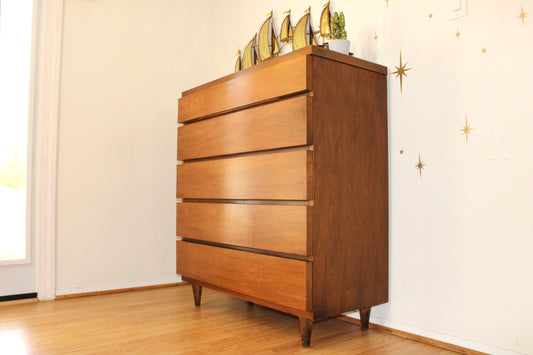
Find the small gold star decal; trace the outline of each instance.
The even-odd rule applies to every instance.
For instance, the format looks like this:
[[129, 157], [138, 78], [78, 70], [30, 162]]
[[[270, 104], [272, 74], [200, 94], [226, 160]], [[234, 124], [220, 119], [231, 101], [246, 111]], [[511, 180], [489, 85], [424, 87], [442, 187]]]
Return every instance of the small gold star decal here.
[[407, 77], [406, 71], [413, 69], [411, 68], [406, 68], [407, 62], [403, 64], [402, 63], [402, 59], [401, 50], [400, 53], [400, 62], [399, 66], [395, 66], [395, 67], [397, 70], [391, 74], [396, 74], [396, 78], [400, 77], [399, 78], [400, 80], [400, 84], [401, 92], [403, 92], [403, 76], [405, 76]]
[[468, 137], [473, 129], [468, 123], [467, 118], [467, 116], [466, 115], [465, 123], [464, 127], [461, 130], [466, 137], [466, 143], [468, 143]]
[[377, 43], [378, 38], [377, 34], [376, 32], [374, 38]]
[[458, 27], [455, 35], [457, 39], [458, 41], [461, 34], [459, 31]]
[[522, 24], [523, 26], [528, 13], [524, 11], [523, 6], [522, 4], [521, 6], [521, 11], [519, 15], [516, 17], [519, 18], [521, 20]]
[[486, 48], [482, 48], [481, 51], [484, 55], [487, 51], [487, 49]]
[[403, 155], [404, 151], [403, 149], [400, 149], [400, 154]]
[[421, 161], [420, 155], [419, 153], [419, 158], [417, 164], [415, 166], [419, 172], [421, 178], [421, 176], [422, 170], [426, 164], [423, 163], [423, 161]]
[[429, 13], [428, 18], [431, 19], [433, 18], [433, 14], [431, 13]]

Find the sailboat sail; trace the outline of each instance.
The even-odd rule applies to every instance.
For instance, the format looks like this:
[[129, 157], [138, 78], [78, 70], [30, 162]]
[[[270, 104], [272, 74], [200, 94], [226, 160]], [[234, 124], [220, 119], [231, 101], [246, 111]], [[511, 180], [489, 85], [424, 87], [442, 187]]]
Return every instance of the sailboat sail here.
[[281, 26], [280, 35], [280, 39], [282, 43], [288, 43], [292, 40], [293, 34], [292, 25], [291, 27], [290, 18], [290, 10], [286, 11], [287, 15], [284, 19]]
[[272, 46], [272, 55], [276, 56], [277, 55], [280, 53], [280, 48], [277, 37], [276, 36], [274, 31], [272, 31], [272, 36], [271, 40]]
[[267, 20], [262, 25], [258, 34], [257, 43], [258, 41], [257, 49], [259, 54], [258, 57], [261, 62], [266, 60], [274, 56], [279, 54], [280, 48], [274, 29], [272, 23], [273, 11], [268, 16]]
[[239, 50], [236, 55], [237, 55], [237, 59], [235, 65], [235, 72], [237, 72], [241, 70], [242, 69], [242, 65], [241, 54], [240, 50]]
[[[314, 46], [318, 45], [317, 40], [316, 42], [315, 34], [313, 30], [313, 27], [311, 23], [311, 17], [309, 17], [308, 24], [308, 30], [305, 31], [309, 34], [309, 39], [308, 44], [314, 45]], [[310, 5], [309, 7], [306, 11], [306, 13], [310, 14], [311, 9]], [[318, 34], [318, 31], [317, 32]]]
[[259, 62], [259, 56], [255, 45], [253, 48], [253, 52], [254, 64], [252, 65], [257, 65]]
[[310, 6], [305, 12], [305, 14], [299, 21], [294, 29], [293, 42], [293, 51], [304, 47], [310, 44], [313, 45], [318, 45], [315, 37], [313, 31], [311, 23], [310, 14]]
[[270, 26], [272, 19], [272, 11], [269, 16], [262, 25], [258, 35], [258, 47], [259, 57], [261, 61], [267, 60], [273, 56], [270, 49], [269, 40], [269, 34]]
[[249, 68], [274, 56], [279, 55], [284, 46], [292, 42], [292, 50], [297, 50], [305, 47], [309, 45], [318, 45], [315, 35], [319, 33], [322, 37], [322, 42], [330, 36], [330, 17], [329, 4], [329, 0], [324, 6], [320, 19], [320, 30], [314, 32], [311, 22], [310, 11], [310, 7], [305, 11], [304, 15], [298, 22], [294, 28], [291, 26], [290, 13], [291, 9], [285, 12], [286, 15], [282, 22], [279, 38], [277, 37], [273, 26], [273, 10], [268, 14], [267, 18], [262, 25], [259, 31], [246, 46], [241, 57], [241, 52], [237, 52], [237, 58], [235, 64], [235, 72]]
[[294, 29], [293, 38], [293, 50], [297, 50], [306, 47], [308, 44], [307, 36], [308, 26], [309, 13], [306, 13], [298, 22]]
[[254, 53], [255, 51], [254, 49], [255, 35], [254, 38], [249, 42], [245, 48], [242, 60], [242, 69], [246, 69], [252, 67], [255, 63]]
[[324, 6], [324, 8], [321, 14], [320, 21], [320, 34], [323, 40], [322, 43], [327, 37], [328, 39], [331, 31], [330, 28], [330, 24], [331, 14], [329, 10], [329, 6], [330, 2], [329, 0]]

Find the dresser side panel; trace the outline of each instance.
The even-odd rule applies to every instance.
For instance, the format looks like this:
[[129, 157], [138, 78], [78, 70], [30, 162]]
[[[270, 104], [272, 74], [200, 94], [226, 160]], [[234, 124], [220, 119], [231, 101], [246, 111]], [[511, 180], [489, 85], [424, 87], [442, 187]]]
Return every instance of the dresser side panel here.
[[327, 308], [330, 315], [388, 302], [388, 172], [386, 75], [381, 74], [322, 58], [313, 57], [313, 99], [314, 185], [313, 242], [313, 295], [314, 309]]

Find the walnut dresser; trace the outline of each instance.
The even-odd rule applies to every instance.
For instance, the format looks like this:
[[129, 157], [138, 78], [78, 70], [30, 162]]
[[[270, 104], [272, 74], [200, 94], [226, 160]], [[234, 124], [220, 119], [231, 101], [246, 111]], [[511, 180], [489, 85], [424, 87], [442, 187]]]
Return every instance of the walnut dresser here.
[[310, 46], [184, 92], [179, 102], [178, 155], [177, 178], [177, 273], [191, 283], [196, 306], [200, 306], [202, 286], [298, 316], [303, 347], [309, 346], [313, 323], [344, 312], [359, 310], [363, 328], [367, 328], [371, 307], [388, 301], [388, 206], [387, 69], [379, 65], [314, 46]]

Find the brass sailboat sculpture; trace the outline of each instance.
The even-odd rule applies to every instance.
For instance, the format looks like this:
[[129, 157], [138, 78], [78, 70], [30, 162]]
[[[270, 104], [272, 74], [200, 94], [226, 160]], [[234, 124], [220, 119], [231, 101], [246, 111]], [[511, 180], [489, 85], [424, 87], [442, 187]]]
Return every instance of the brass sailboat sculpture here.
[[[310, 43], [315, 46], [319, 45], [318, 44], [317, 42], [314, 34], [320, 32], [318, 31], [314, 32], [313, 29], [313, 27], [311, 21], [311, 17], [309, 17], [309, 29]], [[310, 14], [311, 10], [311, 9], [310, 5], [309, 8], [305, 11]]]
[[260, 31], [259, 31], [257, 40], [258, 44], [257, 45], [259, 56], [260, 61], [264, 61], [280, 53], [280, 49], [279, 44], [272, 25], [272, 18], [273, 12], [271, 11], [267, 18], [261, 27]]
[[325, 5], [320, 17], [320, 35], [322, 38], [322, 43], [324, 44], [326, 39], [330, 39], [329, 38], [331, 32], [330, 28], [331, 14], [329, 10], [330, 1], [328, 1]]
[[279, 54], [280, 52], [280, 46], [278, 40], [278, 39], [275, 34], [274, 30], [272, 30], [271, 36], [272, 50], [272, 54], [275, 56]]
[[255, 53], [254, 47], [255, 39], [255, 35], [250, 42], [249, 42], [245, 48], [242, 59], [242, 69], [246, 69], [251, 67], [257, 63], [257, 59]]
[[280, 36], [280, 41], [284, 44], [289, 43], [292, 41], [293, 35], [293, 29], [291, 25], [290, 18], [290, 9], [283, 14], [287, 14], [287, 15], [284, 19], [281, 25]]
[[315, 34], [319, 34], [322, 39], [322, 45], [331, 35], [331, 24], [330, 1], [322, 6], [323, 8], [320, 18], [319, 30], [313, 31], [310, 14], [311, 6], [306, 10], [303, 17], [299, 20], [295, 27], [292, 27], [290, 18], [291, 10], [284, 12], [285, 17], [282, 22], [279, 37], [276, 36], [273, 24], [273, 10], [268, 14], [259, 31], [246, 46], [241, 57], [240, 49], [237, 53], [237, 58], [235, 64], [235, 72], [249, 68], [261, 62], [269, 59], [279, 54], [285, 45], [292, 43], [292, 51], [297, 50], [305, 47], [309, 45], [318, 45]]
[[236, 54], [237, 55], [237, 59], [235, 63], [235, 72], [241, 71], [242, 67], [241, 53], [239, 49]]
[[293, 38], [293, 50], [297, 50], [306, 47], [308, 44], [317, 45], [317, 43], [312, 30], [310, 23], [310, 6], [306, 11], [304, 16], [300, 19], [294, 29]]

